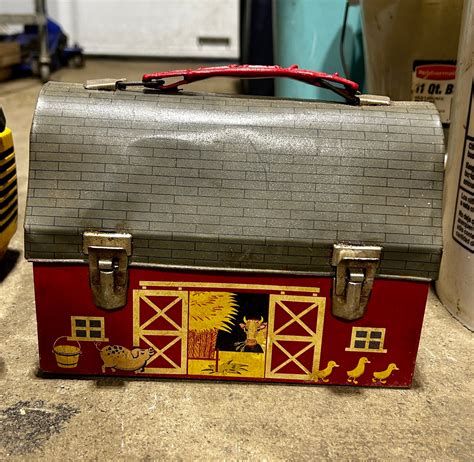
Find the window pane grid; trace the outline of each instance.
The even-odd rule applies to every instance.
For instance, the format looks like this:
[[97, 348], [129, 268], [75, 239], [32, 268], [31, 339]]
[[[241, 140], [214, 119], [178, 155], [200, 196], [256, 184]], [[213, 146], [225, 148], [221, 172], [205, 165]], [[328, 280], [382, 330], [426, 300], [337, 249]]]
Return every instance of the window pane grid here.
[[385, 328], [375, 328], [357, 327], [353, 327], [352, 332], [350, 346], [344, 350], [346, 351], [363, 352], [371, 352], [384, 353], [388, 351], [383, 348], [385, 333]]
[[105, 319], [101, 317], [93, 317], [71, 316], [71, 335], [70, 340], [93, 341], [109, 341], [105, 336]]

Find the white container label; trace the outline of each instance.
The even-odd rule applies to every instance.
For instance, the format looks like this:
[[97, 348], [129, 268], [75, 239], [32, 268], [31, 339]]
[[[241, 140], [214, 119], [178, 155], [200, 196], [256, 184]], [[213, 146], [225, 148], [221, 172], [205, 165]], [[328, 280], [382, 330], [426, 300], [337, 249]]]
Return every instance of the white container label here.
[[439, 111], [442, 124], [445, 126], [449, 125], [451, 116], [451, 106], [454, 93], [454, 88], [456, 68], [456, 64], [452, 62], [447, 63], [439, 62], [415, 61], [413, 66], [412, 87], [412, 101], [426, 101], [434, 103]]
[[463, 158], [459, 180], [459, 186], [453, 228], [453, 239], [470, 252], [474, 253], [474, 142], [473, 87], [471, 89], [471, 99], [464, 143]]

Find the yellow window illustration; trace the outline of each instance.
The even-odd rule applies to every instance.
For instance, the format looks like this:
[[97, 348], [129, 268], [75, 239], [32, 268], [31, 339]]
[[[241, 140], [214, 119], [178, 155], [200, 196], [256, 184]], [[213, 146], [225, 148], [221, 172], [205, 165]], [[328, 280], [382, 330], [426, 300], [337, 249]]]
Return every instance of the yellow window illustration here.
[[71, 319], [71, 335], [67, 340], [87, 341], [105, 342], [109, 340], [105, 336], [105, 321], [104, 317], [94, 317], [72, 316]]
[[362, 352], [366, 352], [385, 353], [388, 351], [384, 348], [385, 332], [385, 328], [353, 327], [352, 331], [350, 347], [346, 348], [345, 351]]

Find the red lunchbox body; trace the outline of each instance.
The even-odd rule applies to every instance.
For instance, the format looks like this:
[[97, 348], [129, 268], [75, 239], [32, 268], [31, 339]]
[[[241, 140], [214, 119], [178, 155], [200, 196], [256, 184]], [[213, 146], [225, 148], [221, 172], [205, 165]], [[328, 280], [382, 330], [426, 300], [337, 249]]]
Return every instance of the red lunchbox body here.
[[[376, 279], [366, 315], [355, 323], [339, 320], [331, 314], [331, 278], [279, 276], [259, 274], [222, 274], [211, 272], [178, 272], [137, 269], [130, 269], [130, 288], [125, 308], [110, 311], [98, 310], [91, 296], [87, 266], [53, 265], [36, 263], [34, 271], [41, 371], [60, 374], [187, 378], [375, 386], [406, 387], [411, 385], [429, 283]], [[200, 328], [194, 317], [212, 316], [212, 311], [231, 298], [241, 303], [233, 310], [237, 324], [226, 330]], [[236, 351], [235, 343], [247, 341], [246, 333], [240, 324], [244, 324], [244, 316], [248, 323], [263, 320], [265, 334], [260, 341], [261, 349]], [[206, 307], [205, 302], [219, 299], [220, 294], [223, 302]], [[62, 354], [61, 345], [78, 346]], [[202, 305], [193, 307], [193, 299]]]

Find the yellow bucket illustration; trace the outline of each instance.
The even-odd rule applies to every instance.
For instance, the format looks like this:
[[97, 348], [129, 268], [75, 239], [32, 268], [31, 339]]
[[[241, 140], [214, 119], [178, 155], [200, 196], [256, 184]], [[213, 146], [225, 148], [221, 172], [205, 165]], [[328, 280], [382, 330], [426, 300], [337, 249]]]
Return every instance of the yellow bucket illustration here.
[[82, 353], [81, 350], [80, 343], [76, 341], [78, 346], [72, 345], [61, 344], [57, 345], [58, 341], [63, 338], [67, 338], [65, 335], [56, 339], [53, 345], [53, 352], [55, 356], [56, 360], [58, 366], [62, 368], [74, 368], [78, 365], [79, 357]]

